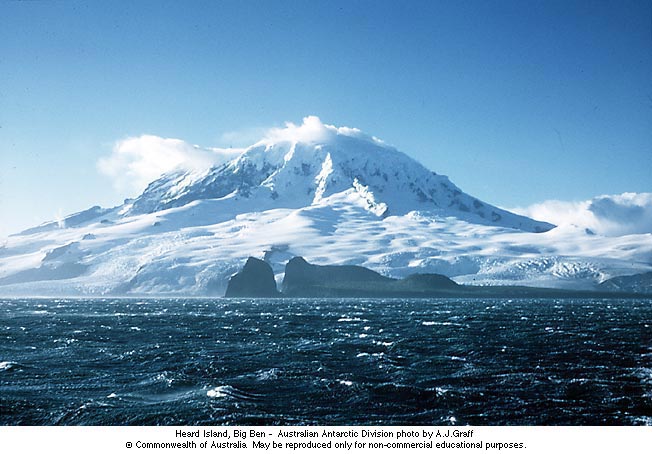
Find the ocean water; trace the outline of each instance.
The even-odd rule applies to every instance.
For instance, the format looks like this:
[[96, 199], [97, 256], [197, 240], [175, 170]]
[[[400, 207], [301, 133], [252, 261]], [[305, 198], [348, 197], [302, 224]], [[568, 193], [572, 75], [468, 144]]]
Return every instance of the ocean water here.
[[258, 299], [0, 299], [0, 423], [4, 425], [419, 425], [652, 425], [652, 299], [637, 300], [369, 299]]

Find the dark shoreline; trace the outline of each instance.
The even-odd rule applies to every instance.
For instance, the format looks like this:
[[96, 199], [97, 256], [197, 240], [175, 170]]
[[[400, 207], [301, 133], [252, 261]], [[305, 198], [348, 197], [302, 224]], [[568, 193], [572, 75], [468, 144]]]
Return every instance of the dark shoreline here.
[[414, 274], [401, 279], [390, 278], [362, 266], [344, 265], [328, 265], [324, 266], [311, 264], [301, 257], [294, 257], [286, 264], [284, 278], [279, 292], [271, 266], [263, 260], [249, 257], [241, 271], [233, 275], [229, 282], [225, 297], [268, 298], [459, 298], [579, 298], [620, 299], [651, 298], [652, 294], [610, 290], [573, 290], [519, 286], [482, 286], [460, 285], [444, 275], [436, 274]]

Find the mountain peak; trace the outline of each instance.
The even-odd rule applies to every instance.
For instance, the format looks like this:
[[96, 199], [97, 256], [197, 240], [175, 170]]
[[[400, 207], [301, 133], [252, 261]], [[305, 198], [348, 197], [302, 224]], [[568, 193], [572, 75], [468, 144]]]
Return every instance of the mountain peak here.
[[[282, 277], [284, 264], [293, 256], [302, 256], [316, 265], [361, 265], [397, 279], [415, 273], [437, 273], [456, 278], [460, 283], [529, 285], [590, 288], [608, 277], [650, 271], [650, 237], [649, 233], [612, 238], [590, 235], [575, 229], [558, 229], [542, 236], [523, 232], [547, 232], [554, 226], [503, 210], [461, 191], [448, 177], [433, 172], [402, 152], [358, 130], [327, 125], [316, 117], [306, 117], [301, 124], [272, 130], [256, 143], [216, 165], [169, 173], [150, 183], [141, 195], [109, 210], [97, 206], [13, 236], [0, 249], [0, 288], [9, 294], [98, 294], [161, 293], [222, 294], [231, 276], [240, 269], [246, 256], [262, 258], [273, 268], [265, 280], [272, 285]], [[635, 232], [648, 232], [639, 206], [648, 202], [625, 194], [615, 204], [601, 198], [585, 208], [611, 222], [613, 216], [637, 221]]]
[[403, 215], [413, 211], [425, 212], [441, 217], [453, 217], [477, 224], [492, 225], [534, 232], [548, 231], [554, 226], [505, 211], [464, 193], [447, 178], [429, 170], [412, 158], [379, 140], [354, 128], [325, 125], [317, 116], [308, 116], [301, 125], [287, 123], [285, 128], [271, 129], [265, 138], [248, 148], [238, 157], [226, 163], [201, 172], [181, 172], [164, 176], [150, 184], [124, 213], [128, 215], [150, 213], [180, 206], [199, 200], [211, 200], [228, 204], [232, 215], [278, 208], [296, 209], [320, 205], [346, 204], [355, 206], [381, 218], [396, 215]]

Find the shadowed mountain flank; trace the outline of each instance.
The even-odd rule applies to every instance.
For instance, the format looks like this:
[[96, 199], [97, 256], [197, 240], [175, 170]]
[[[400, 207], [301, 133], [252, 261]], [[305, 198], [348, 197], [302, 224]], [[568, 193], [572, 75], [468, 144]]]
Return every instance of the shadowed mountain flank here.
[[279, 296], [271, 267], [263, 261], [249, 256], [242, 270], [231, 277], [229, 281], [225, 296], [228, 297], [274, 297]]

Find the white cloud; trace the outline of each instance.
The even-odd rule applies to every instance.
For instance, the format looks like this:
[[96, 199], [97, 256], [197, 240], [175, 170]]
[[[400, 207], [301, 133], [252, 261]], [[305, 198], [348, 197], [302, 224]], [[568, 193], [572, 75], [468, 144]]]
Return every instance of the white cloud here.
[[291, 122], [286, 122], [285, 128], [272, 128], [268, 130], [263, 140], [266, 142], [286, 142], [284, 141], [297, 142], [322, 140], [328, 137], [329, 131], [317, 116], [308, 116], [303, 119], [303, 123], [299, 126]]
[[341, 135], [359, 138], [365, 140], [372, 141], [378, 144], [384, 145], [383, 141], [375, 137], [370, 136], [364, 133], [359, 129], [345, 126], [341, 127], [325, 124], [316, 116], [309, 116], [304, 117], [301, 126], [287, 121], [284, 128], [272, 128], [267, 131], [262, 141], [266, 143], [271, 142], [308, 142], [324, 140], [333, 135]]
[[192, 145], [182, 140], [169, 138], [164, 138], [152, 135], [142, 135], [138, 137], [130, 137], [116, 142], [109, 156], [99, 159], [97, 165], [100, 172], [111, 177], [116, 188], [121, 191], [142, 191], [148, 184], [163, 174], [177, 169], [190, 170], [199, 170], [228, 161], [242, 153], [243, 149], [220, 149], [216, 148], [208, 149]]
[[590, 200], [577, 202], [554, 200], [549, 200], [523, 208], [513, 208], [511, 211], [539, 220], [550, 222], [559, 226], [575, 226], [589, 229], [595, 233], [607, 236], [616, 236], [643, 233], [652, 233], [652, 193], [624, 193], [619, 195], [605, 195], [596, 197]]
[[[98, 160], [97, 167], [100, 172], [110, 177], [118, 191], [133, 194], [140, 192], [150, 183], [165, 173], [178, 169], [189, 170], [201, 170], [232, 159], [244, 152], [244, 148], [201, 148], [179, 139], [167, 138], [151, 135], [142, 135], [117, 141], [109, 155]], [[335, 135], [351, 136], [383, 144], [379, 139], [366, 135], [356, 128], [338, 127], [324, 124], [317, 116], [306, 116], [300, 125], [289, 122], [282, 128], [252, 128], [223, 133], [219, 141], [227, 145], [244, 146], [257, 143], [296, 142], [311, 142], [325, 140]]]

